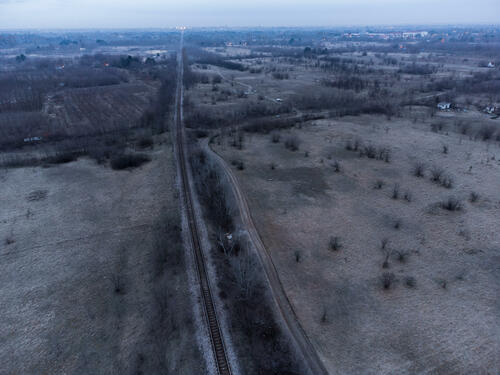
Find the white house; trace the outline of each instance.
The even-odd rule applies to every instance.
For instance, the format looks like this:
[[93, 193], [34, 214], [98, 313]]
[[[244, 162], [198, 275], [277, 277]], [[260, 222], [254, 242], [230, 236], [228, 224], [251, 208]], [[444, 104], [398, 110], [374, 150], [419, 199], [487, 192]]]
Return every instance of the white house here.
[[492, 62], [490, 61], [487, 66], [489, 68], [494, 68], [495, 66], [494, 62]]
[[449, 110], [451, 107], [451, 103], [449, 102], [441, 102], [437, 104], [437, 108], [441, 110]]

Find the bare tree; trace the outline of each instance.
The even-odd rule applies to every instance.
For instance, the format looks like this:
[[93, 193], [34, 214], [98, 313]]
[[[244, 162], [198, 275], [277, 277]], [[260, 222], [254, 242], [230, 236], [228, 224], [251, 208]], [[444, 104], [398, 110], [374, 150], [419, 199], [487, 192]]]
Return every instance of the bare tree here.
[[246, 252], [230, 259], [231, 266], [233, 270], [234, 277], [235, 283], [239, 291], [239, 297], [243, 300], [249, 300], [254, 293], [257, 286], [258, 280], [257, 264], [253, 257]]

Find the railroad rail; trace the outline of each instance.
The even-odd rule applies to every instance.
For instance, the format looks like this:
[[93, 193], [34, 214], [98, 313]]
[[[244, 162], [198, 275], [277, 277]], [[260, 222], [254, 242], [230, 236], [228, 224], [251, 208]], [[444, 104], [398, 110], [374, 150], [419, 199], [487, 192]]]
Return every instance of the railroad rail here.
[[220, 375], [231, 375], [231, 370], [226, 351], [211, 291], [203, 255], [200, 244], [199, 233], [193, 204], [193, 200], [191, 192], [191, 183], [189, 177], [188, 170], [189, 166], [185, 146], [183, 120], [182, 110], [183, 92], [183, 32], [181, 32], [180, 52], [178, 58], [178, 69], [175, 108], [175, 130], [177, 158], [180, 174], [183, 199], [186, 211], [188, 222], [190, 240], [194, 254], [203, 303], [203, 308], [208, 327], [210, 334], [210, 338], [218, 373]]

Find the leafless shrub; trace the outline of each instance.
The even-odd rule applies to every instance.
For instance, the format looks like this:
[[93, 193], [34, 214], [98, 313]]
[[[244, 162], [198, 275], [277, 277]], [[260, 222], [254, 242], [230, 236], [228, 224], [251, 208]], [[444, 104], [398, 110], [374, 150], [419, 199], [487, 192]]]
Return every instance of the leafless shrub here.
[[409, 287], [410, 288], [414, 288], [416, 285], [416, 281], [414, 277], [413, 277], [410, 276], [405, 278], [405, 285]]
[[381, 243], [381, 250], [386, 250], [387, 246], [389, 242], [389, 239], [385, 237], [386, 238], [382, 238]]
[[47, 157], [43, 159], [44, 162], [52, 164], [63, 164], [71, 162], [77, 160], [79, 155], [78, 153], [70, 151], [64, 151], [62, 152], [57, 152], [53, 155]]
[[361, 139], [357, 138], [355, 138], [353, 144], [353, 151], [358, 151], [358, 150], [361, 146], [362, 142]]
[[383, 188], [384, 184], [384, 181], [380, 179], [379, 179], [375, 181], [374, 188], [375, 189], [379, 190]]
[[47, 190], [35, 190], [28, 194], [27, 198], [26, 196], [27, 201], [39, 201], [44, 200], [47, 196]]
[[274, 130], [271, 134], [271, 139], [272, 143], [279, 143], [281, 137], [279, 133], [275, 131]]
[[449, 174], [448, 176], [447, 174], [442, 176], [440, 182], [441, 186], [442, 186], [449, 189], [453, 187], [453, 179]]
[[219, 250], [223, 252], [227, 259], [233, 255], [237, 255], [239, 250], [239, 241], [232, 236], [220, 230], [219, 231], [217, 235], [217, 244], [219, 248]]
[[276, 168], [276, 165], [273, 161], [270, 165], [270, 169], [273, 170], [277, 169]]
[[386, 162], [387, 163], [389, 163], [391, 158], [391, 150], [385, 147], [379, 147], [377, 150], [377, 154], [376, 158], [379, 160], [382, 160]]
[[469, 132], [470, 128], [470, 124], [466, 123], [462, 123], [459, 128], [459, 130], [460, 134], [465, 135], [467, 135]]
[[442, 150], [443, 154], [448, 154], [448, 146], [444, 144], [442, 146]]
[[390, 272], [384, 272], [381, 279], [383, 288], [387, 290], [391, 288], [391, 286], [394, 282], [395, 281], [395, 277], [394, 273]]
[[395, 183], [393, 187], [391, 196], [393, 200], [394, 198], [396, 201], [399, 197], [400, 188], [399, 184]]
[[441, 278], [437, 280], [438, 284], [442, 287], [441, 288], [445, 289], [447, 288], [447, 284], [448, 284], [446, 279], [443, 279]]
[[231, 142], [231, 146], [240, 150], [243, 148], [244, 137], [243, 132], [238, 132], [233, 134], [233, 137]]
[[413, 198], [411, 191], [407, 190], [404, 193], [403, 197], [407, 202], [411, 202]]
[[364, 146], [362, 151], [360, 151], [360, 156], [365, 156], [369, 158], [374, 159], [377, 155], [377, 151], [374, 145], [367, 145], [365, 146]]
[[477, 137], [484, 141], [487, 141], [493, 138], [493, 134], [495, 133], [495, 127], [492, 125], [483, 125], [479, 130], [476, 136]]
[[329, 240], [329, 246], [330, 250], [335, 251], [337, 251], [341, 249], [342, 248], [342, 244], [339, 236], [331, 236]]
[[241, 160], [233, 160], [232, 159], [231, 164], [234, 166], [239, 170], [244, 170], [245, 168], [244, 162]]
[[425, 171], [425, 164], [421, 162], [418, 162], [414, 164], [412, 170], [412, 174], [417, 177], [424, 177]]
[[435, 166], [430, 169], [431, 175], [431, 181], [432, 181], [446, 188], [452, 188], [453, 186], [453, 177], [450, 175], [445, 173], [443, 169], [439, 167]]
[[358, 138], [353, 139], [355, 140], [350, 140], [346, 141], [345, 148], [346, 150], [351, 151], [358, 151], [362, 143], [362, 141]]
[[150, 136], [143, 136], [139, 138], [136, 143], [137, 147], [142, 149], [149, 148], [153, 147], [154, 143], [153, 138]]
[[442, 168], [435, 166], [433, 166], [430, 171], [431, 175], [431, 181], [439, 183], [444, 173], [444, 171]]
[[235, 283], [239, 291], [239, 297], [243, 300], [249, 300], [255, 291], [258, 282], [257, 271], [257, 265], [254, 258], [246, 252], [243, 252], [237, 256], [231, 258], [230, 262], [233, 272]]
[[436, 122], [431, 124], [431, 131], [436, 133], [439, 132], [443, 131], [445, 128], [445, 124], [442, 122]]
[[126, 292], [125, 287], [125, 281], [124, 277], [121, 273], [121, 272], [118, 271], [111, 274], [110, 278], [113, 286], [113, 290], [115, 294], [123, 295]]
[[300, 250], [295, 250], [294, 253], [295, 260], [298, 264], [301, 260], [301, 257], [302, 255]]
[[402, 220], [400, 219], [396, 219], [398, 220], [395, 220], [393, 225], [394, 229], [400, 229], [402, 224]]
[[328, 311], [326, 307], [323, 307], [321, 318], [321, 323], [327, 323], [328, 321]]
[[333, 164], [334, 172], [339, 173], [341, 171], [341, 167], [339, 161], [335, 161]]
[[404, 263], [407, 261], [409, 254], [409, 252], [402, 250], [395, 250], [396, 258], [399, 262]]
[[440, 205], [441, 208], [450, 211], [458, 211], [462, 209], [462, 205], [460, 201], [456, 198], [454, 197], [450, 197], [444, 201], [441, 202]]
[[288, 149], [292, 151], [297, 151], [299, 148], [300, 142], [299, 138], [295, 135], [290, 135], [285, 139], [285, 143], [284, 144], [286, 149]]
[[390, 150], [385, 150], [387, 151], [383, 154], [383, 158], [384, 162], [389, 163], [391, 159], [391, 154]]
[[15, 240], [12, 235], [9, 235], [9, 236], [5, 238], [5, 245], [10, 245], [16, 242], [15, 241]]
[[472, 203], [476, 202], [479, 198], [479, 194], [478, 193], [473, 191], [474, 192], [471, 192], [469, 197], [469, 201]]

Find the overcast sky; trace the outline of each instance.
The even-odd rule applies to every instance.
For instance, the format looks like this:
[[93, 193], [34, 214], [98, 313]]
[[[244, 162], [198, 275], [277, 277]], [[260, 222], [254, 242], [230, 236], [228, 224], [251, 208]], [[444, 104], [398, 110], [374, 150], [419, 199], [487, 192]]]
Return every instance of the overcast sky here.
[[0, 29], [19, 28], [128, 28], [190, 26], [319, 26], [425, 24], [487, 23], [492, 24], [500, 24], [500, 0], [308, 0], [251, 0], [245, 1], [231, 0], [118, 0], [0, 0]]

